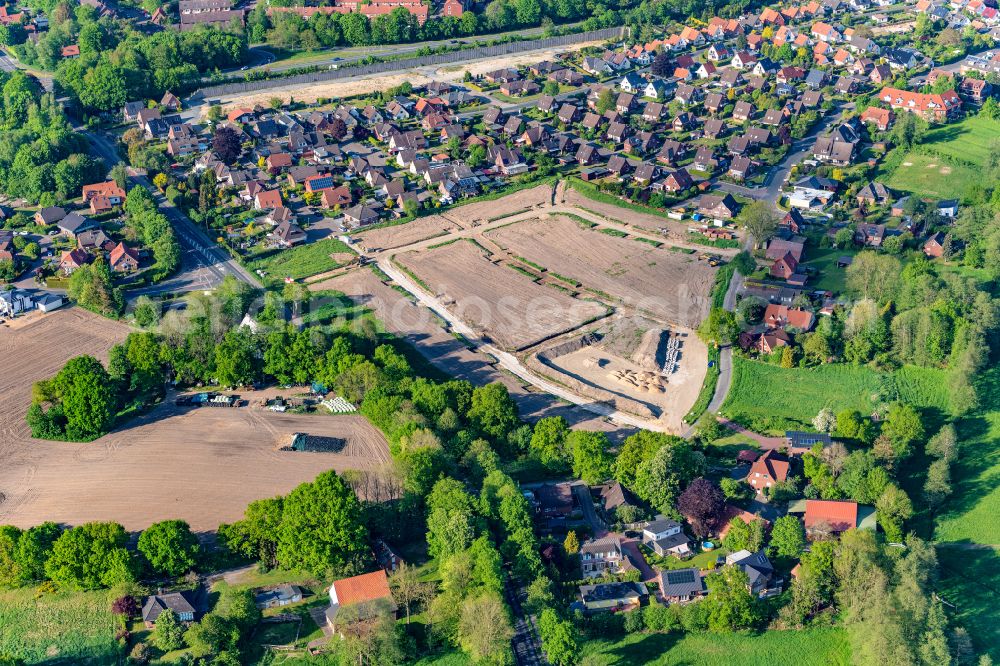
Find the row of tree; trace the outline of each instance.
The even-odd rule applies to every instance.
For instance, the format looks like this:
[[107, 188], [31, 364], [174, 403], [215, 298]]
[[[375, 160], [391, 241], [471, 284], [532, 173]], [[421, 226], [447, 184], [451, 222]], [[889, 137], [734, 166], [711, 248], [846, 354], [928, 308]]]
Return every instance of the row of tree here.
[[119, 523], [93, 521], [68, 530], [49, 522], [24, 530], [11, 526], [0, 526], [0, 587], [14, 588], [49, 580], [63, 588], [75, 590], [95, 590], [134, 582], [141, 574], [174, 578], [194, 569], [200, 553], [200, 548], [187, 523], [179, 520], [169, 520], [153, 524], [140, 534], [135, 552], [128, 548], [129, 535]]

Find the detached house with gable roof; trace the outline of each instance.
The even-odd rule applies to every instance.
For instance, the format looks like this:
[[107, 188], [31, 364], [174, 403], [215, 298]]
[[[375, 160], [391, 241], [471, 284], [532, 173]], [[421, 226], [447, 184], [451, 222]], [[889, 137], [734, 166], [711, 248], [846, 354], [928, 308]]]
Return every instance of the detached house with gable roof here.
[[790, 469], [790, 463], [788, 459], [770, 449], [753, 463], [745, 479], [757, 492], [763, 492], [765, 488], [771, 488], [776, 484], [787, 480]]
[[376, 571], [335, 581], [329, 589], [330, 605], [325, 614], [328, 626], [336, 632], [339, 627], [387, 614], [395, 614], [397, 607], [390, 590], [386, 573], [382, 568]]

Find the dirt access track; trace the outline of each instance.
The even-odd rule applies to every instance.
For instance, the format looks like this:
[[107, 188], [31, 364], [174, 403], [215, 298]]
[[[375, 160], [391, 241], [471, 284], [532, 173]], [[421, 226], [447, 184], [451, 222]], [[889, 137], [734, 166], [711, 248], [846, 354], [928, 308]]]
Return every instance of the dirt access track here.
[[[395, 87], [407, 82], [416, 87], [435, 81], [462, 82], [466, 70], [476, 76], [501, 68], [524, 66], [547, 60], [555, 60], [558, 53], [580, 50], [589, 46], [601, 46], [606, 42], [599, 40], [545, 49], [541, 49], [487, 59], [470, 60], [456, 65], [431, 65], [393, 74], [375, 74], [325, 82], [292, 84], [272, 87], [261, 91], [220, 96], [217, 102], [227, 108], [241, 106], [268, 105], [269, 101], [276, 97], [286, 101], [291, 98], [298, 102], [315, 103], [321, 99], [342, 98], [369, 94]], [[205, 105], [203, 113], [207, 113], [209, 105]]]
[[617, 301], [662, 320], [689, 328], [696, 328], [709, 311], [709, 295], [714, 279], [715, 269], [691, 255], [669, 250], [665, 245], [658, 247], [636, 239], [619, 237], [584, 227], [581, 223], [559, 214], [553, 214], [512, 224], [487, 231], [485, 237], [512, 253], [542, 267], [548, 271], [577, 280], [585, 287], [610, 295]]
[[577, 299], [562, 291], [541, 285], [510, 267], [493, 263], [476, 243], [462, 239], [449, 244], [397, 255], [396, 261], [421, 280], [447, 307], [476, 331], [481, 331], [507, 349], [522, 349], [548, 338], [574, 329], [587, 322], [604, 316], [609, 310], [595, 301]]
[[[248, 502], [284, 493], [325, 470], [374, 469], [389, 460], [387, 444], [379, 431], [361, 416], [292, 415], [251, 408], [178, 408], [166, 403], [95, 442], [83, 444], [32, 440], [24, 420], [33, 381], [52, 375], [72, 355], [91, 353], [105, 360], [108, 349], [128, 333], [124, 326], [75, 309], [48, 315], [0, 342], [11, 361], [0, 375], [0, 458], [4, 463], [0, 468], [0, 523], [26, 527], [48, 520], [73, 525], [96, 520], [118, 521], [131, 531], [173, 517], [187, 520], [195, 531], [209, 531], [241, 517]], [[337, 453], [301, 453], [276, 450], [283, 439], [294, 431], [347, 440], [344, 449]]]

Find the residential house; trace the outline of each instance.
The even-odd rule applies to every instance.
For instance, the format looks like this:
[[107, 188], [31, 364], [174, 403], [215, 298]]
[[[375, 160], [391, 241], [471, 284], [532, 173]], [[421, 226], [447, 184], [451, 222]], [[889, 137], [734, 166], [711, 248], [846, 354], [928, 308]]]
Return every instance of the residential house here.
[[160, 102], [160, 106], [171, 112], [175, 112], [181, 110], [181, 102], [172, 92], [166, 91], [162, 97]]
[[735, 104], [732, 116], [734, 120], [741, 121], [746, 121], [751, 119], [755, 112], [753, 104], [747, 101], [740, 100]]
[[941, 200], [937, 202], [936, 207], [938, 215], [945, 218], [952, 219], [957, 216], [959, 208], [959, 203], [957, 199], [948, 199], [946, 200]]
[[820, 500], [806, 499], [803, 520], [807, 536], [811, 539], [822, 538], [827, 538], [838, 535], [850, 529], [874, 529], [873, 520], [864, 521], [866, 517], [871, 516], [873, 512], [870, 507], [860, 507], [857, 502], [851, 501]]
[[29, 311], [35, 307], [34, 301], [30, 293], [26, 291], [18, 289], [0, 291], [0, 316], [7, 317], [14, 317], [25, 312]]
[[58, 206], [43, 207], [35, 213], [33, 217], [36, 224], [40, 226], [47, 226], [55, 224], [62, 220], [68, 214], [63, 208]]
[[703, 133], [706, 138], [713, 139], [718, 139], [723, 137], [726, 131], [727, 127], [726, 123], [720, 119], [709, 119], [704, 122]]
[[657, 555], [663, 557], [669, 554], [681, 558], [691, 556], [690, 541], [679, 522], [658, 515], [656, 520], [649, 523], [643, 528], [642, 537], [643, 543], [652, 548]]
[[304, 597], [303, 589], [297, 585], [287, 584], [282, 584], [270, 588], [266, 588], [258, 592], [254, 596], [254, 601], [256, 606], [262, 610], [272, 608], [282, 607], [302, 601]]
[[645, 89], [647, 83], [641, 76], [634, 72], [630, 72], [623, 77], [619, 83], [619, 87], [624, 91], [628, 93], [635, 94], [639, 93]]
[[727, 175], [735, 180], [742, 181], [752, 175], [753, 163], [751, 159], [745, 156], [740, 155], [733, 158], [730, 165]]
[[758, 492], [764, 492], [765, 488], [770, 488], [777, 484], [787, 480], [790, 469], [790, 463], [787, 458], [772, 450], [768, 450], [754, 462], [745, 478], [746, 482]]
[[597, 76], [601, 76], [611, 74], [613, 71], [611, 65], [602, 58], [594, 57], [585, 57], [582, 63], [582, 68], [588, 73]]
[[961, 97], [974, 104], [982, 104], [986, 99], [992, 95], [993, 89], [992, 84], [985, 80], [969, 77], [965, 77], [959, 86], [958, 92]]
[[614, 481], [600, 487], [600, 503], [603, 515], [607, 521], [612, 523], [617, 520], [617, 513], [618, 509], [624, 506], [630, 506], [634, 508], [639, 506], [639, 502], [630, 491], [628, 491], [620, 482]]
[[67, 236], [75, 238], [81, 232], [92, 229], [99, 228], [99, 224], [91, 219], [83, 216], [76, 212], [72, 212], [67, 214], [56, 223], [57, 227], [61, 233]]
[[282, 247], [292, 247], [306, 241], [306, 233], [293, 221], [287, 219], [280, 222], [270, 234], [273, 239]]
[[616, 97], [615, 107], [616, 111], [621, 114], [628, 114], [632, 109], [635, 103], [635, 95], [623, 92]]
[[564, 123], [565, 125], [569, 125], [577, 121], [579, 117], [579, 110], [577, 106], [569, 103], [563, 103], [559, 109], [557, 116], [560, 122]]
[[546, 483], [535, 489], [534, 493], [537, 501], [538, 510], [542, 516], [549, 519], [558, 518], [564, 518], [570, 515], [573, 509], [573, 495], [571, 486], [567, 483]]
[[148, 596], [144, 604], [141, 613], [142, 620], [147, 628], [152, 628], [161, 614], [168, 609], [174, 612], [180, 622], [185, 623], [191, 623], [196, 619], [197, 611], [192, 602], [191, 593], [184, 591], [165, 593]]
[[338, 207], [342, 208], [346, 206], [350, 206], [353, 202], [353, 198], [350, 189], [346, 186], [341, 186], [334, 188], [326, 189], [321, 192], [321, 202], [324, 208], [331, 209]]
[[367, 204], [360, 204], [343, 211], [343, 215], [344, 223], [350, 227], [355, 228], [376, 223], [379, 218], [378, 210], [372, 206]]
[[582, 544], [580, 550], [580, 559], [583, 578], [599, 577], [607, 573], [617, 574], [632, 566], [623, 552], [620, 538], [616, 536], [608, 536], [598, 539], [590, 539]]
[[815, 322], [815, 315], [808, 310], [793, 308], [779, 304], [768, 304], [763, 315], [762, 323], [769, 328], [790, 329], [806, 332], [812, 329]]
[[276, 189], [272, 190], [264, 190], [258, 191], [254, 198], [254, 208], [258, 210], [268, 210], [282, 207], [283, 203], [280, 190]]
[[823, 448], [828, 447], [832, 444], [832, 439], [828, 434], [803, 431], [785, 431], [785, 440], [790, 453], [794, 455], [800, 455], [812, 449], [816, 444], [820, 444]]
[[698, 149], [690, 167], [696, 170], [709, 173], [713, 172], [718, 165], [718, 161], [715, 156], [714, 150], [708, 146], [701, 146]]
[[861, 223], [857, 225], [854, 239], [856, 243], [869, 247], [879, 248], [887, 235], [887, 230], [884, 224]]
[[760, 598], [766, 598], [780, 594], [783, 581], [776, 571], [763, 550], [753, 554], [745, 549], [731, 554], [726, 557], [726, 566], [735, 566], [747, 574], [749, 591]]
[[66, 276], [71, 275], [74, 271], [83, 266], [88, 264], [93, 260], [93, 256], [89, 253], [79, 248], [63, 252], [60, 259], [59, 267]]
[[736, 216], [739, 206], [734, 198], [727, 193], [721, 196], [713, 195], [704, 195], [700, 198], [698, 206], [698, 212], [702, 215], [720, 222], [731, 219]]
[[916, 114], [928, 121], [944, 122], [954, 117], [961, 112], [962, 104], [961, 99], [953, 89], [942, 93], [919, 93], [886, 87], [879, 92], [878, 99], [894, 110], [901, 110]]
[[114, 272], [123, 273], [132, 273], [139, 269], [139, 256], [137, 252], [123, 243], [119, 242], [109, 254], [109, 266]]
[[879, 206], [890, 204], [893, 198], [891, 192], [883, 183], [876, 181], [870, 181], [857, 192], [856, 199], [859, 205]]
[[770, 268], [769, 273], [771, 277], [791, 281], [794, 276], [798, 275], [798, 270], [799, 261], [794, 258], [789, 252], [775, 259]]
[[670, 604], [690, 602], [704, 597], [707, 593], [707, 589], [699, 569], [695, 568], [673, 569], [661, 569], [658, 575], [661, 595], [664, 601]]
[[397, 607], [392, 595], [386, 574], [382, 568], [376, 571], [334, 581], [329, 590], [330, 605], [325, 614], [327, 625], [335, 632], [338, 626], [342, 626], [384, 615], [394, 616]]
[[638, 608], [649, 598], [648, 590], [643, 582], [614, 582], [579, 586], [579, 602], [585, 614], [591, 614], [605, 612], [627, 612]]
[[659, 100], [665, 100], [676, 88], [676, 83], [670, 82], [659, 79], [654, 79], [648, 82], [643, 92], [643, 96]]
[[890, 128], [894, 120], [894, 115], [891, 110], [870, 106], [861, 114], [860, 119], [863, 123], [871, 123], [880, 131], [885, 132]]
[[941, 232], [937, 232], [929, 237], [925, 242], [922, 249], [925, 255], [930, 258], [938, 258], [944, 255], [947, 242], [945, 233]]
[[840, 166], [845, 166], [850, 165], [853, 161], [856, 143], [852, 142], [843, 141], [837, 136], [830, 135], [828, 136], [822, 136], [817, 138], [812, 151], [813, 158], [819, 161], [829, 163]]

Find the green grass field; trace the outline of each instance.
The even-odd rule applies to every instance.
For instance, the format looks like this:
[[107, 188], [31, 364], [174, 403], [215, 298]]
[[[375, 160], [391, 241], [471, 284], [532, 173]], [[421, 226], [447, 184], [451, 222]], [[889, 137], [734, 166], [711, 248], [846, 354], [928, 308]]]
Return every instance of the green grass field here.
[[643, 665], [668, 666], [774, 666], [780, 664], [794, 664], [798, 666], [846, 666], [849, 662], [849, 647], [844, 632], [838, 629], [812, 629], [803, 631], [770, 631], [760, 635], [728, 634], [634, 634], [616, 642], [600, 640], [589, 641], [584, 647], [584, 662], [590, 666], [634, 666]]
[[846, 291], [846, 269], [837, 267], [837, 262], [840, 257], [846, 255], [853, 256], [858, 252], [854, 249], [832, 248], [821, 248], [810, 244], [805, 253], [806, 261], [803, 262], [803, 266], [816, 269], [820, 275], [810, 279], [809, 284], [810, 289], [821, 289], [839, 293]]
[[301, 279], [335, 269], [342, 265], [332, 259], [330, 255], [336, 253], [354, 254], [347, 245], [337, 239], [329, 238], [288, 249], [269, 252], [248, 262], [249, 269], [267, 271], [269, 280], [281, 280], [287, 277]]
[[979, 174], [973, 165], [985, 165], [994, 140], [1000, 135], [1000, 122], [976, 116], [970, 116], [962, 121], [939, 127], [927, 133], [920, 146], [906, 154], [901, 163], [883, 180], [890, 188], [934, 198], [954, 198], [963, 195], [969, 183], [978, 178]]
[[842, 364], [833, 364], [810, 368], [786, 369], [734, 355], [734, 364], [732, 385], [721, 411], [726, 417], [744, 420], [775, 418], [794, 420], [806, 426], [821, 409], [830, 408], [834, 410], [853, 409], [866, 413], [872, 408], [871, 396], [889, 383], [894, 382], [901, 400], [919, 407], [948, 412], [949, 398], [943, 371], [925, 368], [905, 367], [890, 376], [868, 368]]
[[996, 387], [1000, 386], [1000, 371], [991, 369], [984, 374], [980, 395], [985, 403], [980, 411], [959, 420], [956, 424], [959, 435], [960, 451], [952, 470], [954, 493], [937, 520], [934, 540], [941, 542], [965, 542], [1000, 545], [1000, 443], [1000, 396]]
[[965, 192], [967, 186], [977, 175], [975, 171], [967, 166], [950, 163], [939, 157], [910, 152], [905, 157], [900, 165], [885, 180], [885, 184], [892, 189], [901, 192], [912, 193], [931, 198], [958, 198]]
[[1000, 122], [976, 115], [971, 115], [960, 122], [942, 126], [928, 132], [921, 144], [954, 159], [984, 164], [989, 156], [992, 142], [1000, 137]]
[[953, 548], [938, 548], [938, 556], [941, 573], [937, 591], [943, 599], [954, 606], [948, 614], [969, 632], [978, 651], [983, 652], [989, 651], [994, 661], [1000, 659], [1000, 606], [995, 602], [1000, 596], [1000, 553], [996, 550], [969, 550]]
[[24, 588], [16, 590], [0, 592], [0, 653], [19, 658], [30, 664], [37, 663], [107, 664], [116, 662], [118, 651], [114, 636], [115, 629], [110, 609], [109, 593], [105, 592], [65, 593], [38, 595], [35, 588]]

